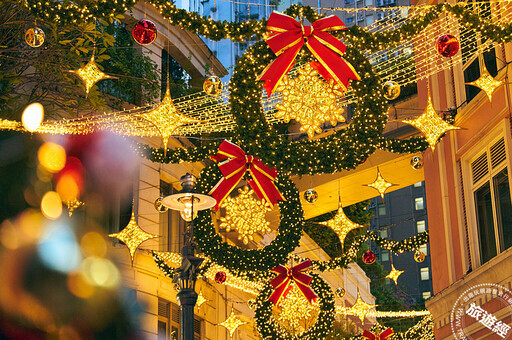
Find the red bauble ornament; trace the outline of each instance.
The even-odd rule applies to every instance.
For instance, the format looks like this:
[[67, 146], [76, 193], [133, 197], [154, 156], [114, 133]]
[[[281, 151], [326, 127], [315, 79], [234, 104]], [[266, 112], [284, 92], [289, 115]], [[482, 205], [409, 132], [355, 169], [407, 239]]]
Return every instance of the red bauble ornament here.
[[155, 24], [151, 21], [146, 19], [142, 19], [133, 27], [132, 34], [133, 37], [136, 42], [142, 45], [150, 44], [156, 39], [157, 35], [157, 29]]
[[220, 284], [224, 283], [226, 280], [227, 276], [225, 272], [220, 271], [216, 273], [215, 278], [215, 282], [219, 283]]
[[365, 264], [371, 264], [375, 262], [376, 258], [376, 257], [375, 253], [370, 250], [368, 250], [364, 252], [362, 256], [362, 259]]
[[436, 47], [438, 54], [444, 57], [451, 57], [455, 55], [458, 51], [460, 45], [458, 39], [452, 35], [446, 34], [439, 36], [436, 42]]

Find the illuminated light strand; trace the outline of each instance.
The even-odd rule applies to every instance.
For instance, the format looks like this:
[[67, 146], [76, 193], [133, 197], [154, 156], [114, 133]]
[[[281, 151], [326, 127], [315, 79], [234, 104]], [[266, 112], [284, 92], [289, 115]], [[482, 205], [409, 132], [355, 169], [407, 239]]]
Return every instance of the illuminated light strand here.
[[[376, 318], [409, 318], [421, 316], [427, 316], [431, 315], [428, 310], [412, 311], [385, 311], [369, 310], [364, 316], [371, 318], [375, 317]], [[336, 306], [336, 314], [343, 315], [351, 315], [358, 316], [358, 314], [351, 311], [351, 307]]]

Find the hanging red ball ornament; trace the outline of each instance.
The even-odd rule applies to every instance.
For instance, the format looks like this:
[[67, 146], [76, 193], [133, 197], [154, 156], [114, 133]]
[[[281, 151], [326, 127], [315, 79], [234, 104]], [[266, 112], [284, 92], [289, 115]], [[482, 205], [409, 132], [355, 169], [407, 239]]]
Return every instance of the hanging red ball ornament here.
[[157, 35], [157, 29], [155, 24], [151, 21], [146, 19], [142, 19], [133, 27], [132, 32], [133, 37], [136, 42], [142, 45], [147, 45], [152, 43], [156, 39]]
[[365, 264], [372, 264], [375, 262], [376, 258], [376, 257], [375, 253], [370, 250], [368, 250], [364, 252], [362, 256], [362, 259]]
[[214, 281], [220, 284], [224, 283], [226, 280], [227, 276], [225, 272], [220, 271], [216, 273]]
[[446, 34], [439, 36], [436, 42], [436, 47], [438, 54], [444, 57], [451, 57], [455, 55], [458, 51], [460, 45], [458, 40], [455, 36], [447, 34]]

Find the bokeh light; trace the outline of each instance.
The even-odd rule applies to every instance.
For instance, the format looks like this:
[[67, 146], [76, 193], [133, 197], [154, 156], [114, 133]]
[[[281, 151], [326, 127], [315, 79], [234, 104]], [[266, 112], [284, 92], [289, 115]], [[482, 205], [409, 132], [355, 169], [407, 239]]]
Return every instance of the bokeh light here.
[[13, 250], [18, 248], [20, 244], [18, 233], [15, 226], [8, 220], [4, 220], [0, 226], [0, 244], [6, 248]]
[[68, 225], [62, 222], [53, 222], [46, 226], [46, 228], [38, 244], [38, 254], [44, 264], [49, 268], [58, 271], [67, 273], [68, 272], [79, 267], [81, 258], [80, 249], [76, 241], [74, 233]]
[[100, 258], [105, 256], [107, 251], [107, 244], [103, 236], [96, 232], [92, 231], [85, 234], [81, 239], [80, 243], [82, 252], [85, 257], [95, 256]]
[[68, 274], [67, 279], [67, 285], [68, 289], [72, 294], [76, 296], [84, 299], [89, 298], [93, 295], [95, 290], [94, 286], [90, 284], [81, 271], [73, 271]]
[[65, 166], [66, 162], [66, 154], [65, 149], [61, 146], [57, 144], [49, 142], [45, 142], [39, 149], [38, 154], [38, 158], [41, 165], [48, 171], [54, 173], [60, 171]]
[[57, 180], [56, 190], [59, 195], [64, 202], [72, 201], [79, 198], [79, 189], [78, 185], [73, 176], [68, 174], [64, 174]]
[[82, 269], [83, 273], [88, 280], [95, 285], [106, 288], [114, 288], [118, 286], [120, 282], [120, 274], [117, 268], [110, 260], [103, 258], [92, 257], [88, 257], [82, 261]]
[[26, 107], [22, 114], [22, 123], [26, 130], [30, 132], [35, 132], [41, 124], [43, 120], [44, 116], [44, 110], [43, 106], [39, 103], [32, 103]]
[[43, 231], [43, 227], [44, 219], [43, 215], [39, 211], [32, 209], [28, 209], [19, 215], [18, 224], [24, 235], [28, 237], [30, 241], [37, 240], [41, 235]]
[[41, 201], [41, 210], [45, 217], [53, 220], [57, 219], [61, 216], [63, 208], [62, 207], [62, 202], [60, 197], [58, 193], [53, 191], [48, 191], [43, 197]]

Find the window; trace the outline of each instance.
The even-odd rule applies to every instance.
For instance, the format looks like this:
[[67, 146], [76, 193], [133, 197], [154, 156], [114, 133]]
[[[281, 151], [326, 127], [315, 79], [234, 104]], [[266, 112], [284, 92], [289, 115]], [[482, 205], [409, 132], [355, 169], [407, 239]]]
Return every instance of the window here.
[[421, 280], [429, 280], [429, 268], [427, 267], [423, 267], [425, 268], [420, 268], [420, 274]]
[[374, 16], [372, 15], [367, 15], [366, 18], [366, 25], [371, 25], [374, 21]]
[[387, 250], [382, 250], [381, 253], [381, 261], [389, 261], [389, 251]]
[[[160, 223], [160, 247], [161, 251], [169, 251], [179, 253], [184, 242], [184, 238], [186, 223], [181, 217], [179, 211], [169, 209], [164, 213], [159, 213]], [[176, 193], [177, 191], [170, 183], [160, 180], [160, 192], [163, 197]]]
[[385, 204], [378, 204], [378, 215], [381, 216], [386, 215], [386, 208]]
[[380, 235], [382, 238], [386, 238], [388, 237], [388, 233], [387, 229], [383, 229], [385, 230], [380, 230]]
[[351, 17], [347, 17], [346, 19], [346, 23], [349, 24], [353, 23], [354, 22], [354, 18], [353, 16]]
[[194, 319], [194, 340], [201, 340], [202, 329], [203, 319], [197, 316], [195, 316]]
[[420, 210], [424, 209], [424, 201], [423, 197], [418, 197], [416, 198], [415, 199], [415, 210]]
[[507, 158], [504, 138], [502, 137], [474, 159], [470, 164], [472, 179], [472, 188], [474, 203], [481, 264], [485, 263], [495, 256], [499, 253], [512, 246], [512, 205], [511, 201], [506, 158]]
[[426, 292], [422, 292], [422, 298], [425, 300], [429, 299], [431, 296], [431, 292], [429, 291], [424, 291]]
[[420, 220], [416, 222], [417, 232], [418, 233], [426, 232], [425, 231], [426, 229], [425, 220]]
[[428, 249], [427, 244], [424, 244], [419, 247], [419, 251], [426, 255], [428, 255]]
[[366, 5], [367, 7], [371, 7], [373, 4], [373, 0], [366, 0]]
[[418, 182], [414, 184], [414, 187], [421, 187], [422, 186], [422, 182]]

